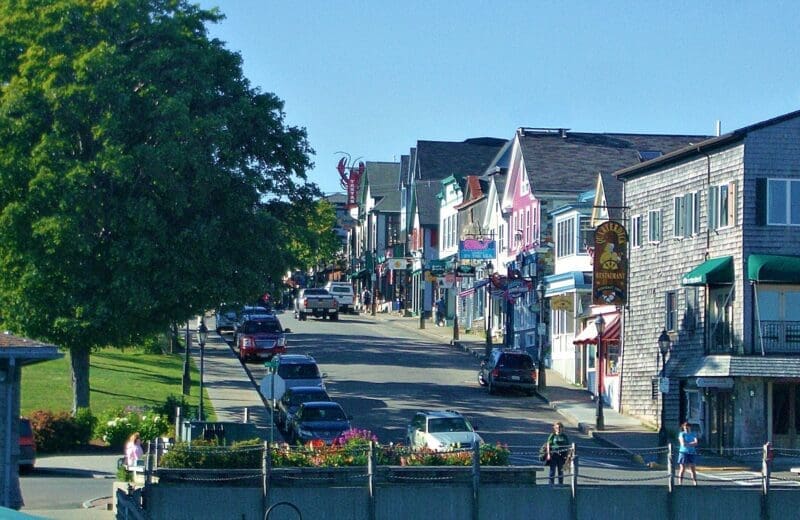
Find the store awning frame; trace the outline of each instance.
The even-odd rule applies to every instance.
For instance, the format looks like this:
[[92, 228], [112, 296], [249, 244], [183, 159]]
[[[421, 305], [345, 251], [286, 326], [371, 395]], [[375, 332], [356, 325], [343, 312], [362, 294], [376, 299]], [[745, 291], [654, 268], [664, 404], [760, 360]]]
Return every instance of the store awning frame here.
[[683, 286], [728, 285], [733, 283], [734, 279], [733, 260], [733, 256], [726, 256], [709, 259], [700, 264], [683, 276], [681, 281]]
[[[609, 314], [605, 314], [606, 326], [603, 335], [604, 345], [608, 341], [619, 341], [621, 329], [621, 322], [619, 313], [613, 313]], [[585, 345], [589, 344], [596, 345], [598, 342], [598, 335], [595, 323], [596, 316], [592, 316], [587, 323], [586, 327], [574, 339], [572, 344], [579, 345]]]
[[800, 257], [794, 256], [773, 255], [765, 254], [751, 254], [748, 258], [748, 279], [760, 283], [771, 283], [800, 284]]

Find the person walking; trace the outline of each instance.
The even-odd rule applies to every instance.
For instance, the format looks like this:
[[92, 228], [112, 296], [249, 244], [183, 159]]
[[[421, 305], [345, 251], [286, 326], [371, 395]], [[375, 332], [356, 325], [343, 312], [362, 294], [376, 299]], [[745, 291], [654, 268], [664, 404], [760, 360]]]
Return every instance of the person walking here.
[[135, 432], [128, 439], [125, 449], [125, 464], [128, 466], [136, 466], [143, 455], [143, 450], [141, 445], [140, 432]]
[[445, 303], [444, 298], [440, 296], [438, 300], [437, 300], [435, 304], [436, 316], [436, 326], [443, 326], [445, 321]]
[[553, 486], [556, 473], [558, 474], [558, 483], [563, 485], [563, 477], [564, 475], [563, 468], [568, 456], [570, 448], [570, 442], [564, 431], [563, 425], [560, 421], [553, 424], [553, 431], [549, 436], [546, 443], [546, 463], [549, 467], [549, 484]]
[[368, 311], [370, 306], [372, 302], [372, 296], [371, 292], [367, 289], [365, 288], [362, 294], [362, 303], [365, 311]]
[[697, 486], [696, 467], [696, 459], [697, 453], [696, 448], [699, 443], [699, 439], [691, 430], [691, 426], [688, 422], [684, 422], [681, 426], [681, 431], [678, 436], [680, 446], [678, 458], [679, 470], [679, 476], [678, 481], [679, 485], [683, 483], [683, 477], [687, 465], [692, 473], [693, 484]]

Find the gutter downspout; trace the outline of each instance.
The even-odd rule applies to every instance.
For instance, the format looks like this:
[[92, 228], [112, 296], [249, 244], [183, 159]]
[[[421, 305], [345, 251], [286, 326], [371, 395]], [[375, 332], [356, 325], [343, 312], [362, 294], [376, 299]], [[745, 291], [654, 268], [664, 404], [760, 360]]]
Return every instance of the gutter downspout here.
[[6, 425], [5, 438], [5, 453], [3, 454], [4, 462], [4, 480], [3, 499], [2, 504], [6, 507], [12, 508], [11, 499], [11, 474], [12, 426], [13, 422], [12, 405], [14, 401], [14, 376], [16, 369], [16, 361], [14, 357], [9, 357], [8, 370], [5, 383], [6, 385], [6, 414], [5, 421]]

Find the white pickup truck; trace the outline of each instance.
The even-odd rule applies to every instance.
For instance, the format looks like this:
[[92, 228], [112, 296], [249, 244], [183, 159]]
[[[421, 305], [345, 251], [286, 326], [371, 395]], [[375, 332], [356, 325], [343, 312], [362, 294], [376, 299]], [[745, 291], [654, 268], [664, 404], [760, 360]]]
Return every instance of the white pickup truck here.
[[294, 301], [294, 317], [302, 321], [306, 320], [309, 315], [325, 319], [329, 317], [333, 321], [337, 321], [339, 316], [339, 304], [336, 298], [323, 288], [308, 288], [306, 289], [301, 289]]
[[339, 304], [339, 312], [352, 313], [355, 309], [355, 297], [353, 288], [351, 284], [347, 282], [328, 282], [325, 287], [337, 300]]

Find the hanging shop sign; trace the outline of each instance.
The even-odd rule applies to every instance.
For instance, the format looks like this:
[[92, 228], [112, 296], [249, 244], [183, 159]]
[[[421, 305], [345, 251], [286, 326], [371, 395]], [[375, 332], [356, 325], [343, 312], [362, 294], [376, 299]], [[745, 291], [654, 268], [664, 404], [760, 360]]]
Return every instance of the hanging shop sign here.
[[479, 260], [496, 259], [496, 240], [479, 238], [474, 239], [467, 239], [459, 241], [459, 250], [458, 255], [459, 259], [475, 259]]
[[551, 309], [555, 310], [568, 311], [573, 311], [573, 296], [568, 294], [560, 294], [562, 295], [557, 295], [550, 298], [550, 305]]
[[509, 296], [513, 298], [519, 297], [528, 292], [528, 288], [526, 280], [517, 279], [509, 280], [508, 283], [507, 288]]
[[697, 387], [702, 388], [709, 388], [732, 389], [734, 386], [734, 382], [733, 378], [725, 377], [698, 377], [696, 380]]
[[393, 270], [403, 270], [407, 269], [408, 264], [408, 260], [405, 258], [388, 258], [387, 263], [388, 269]]
[[446, 262], [443, 260], [430, 260], [428, 263], [428, 267], [433, 275], [437, 276], [441, 276], [445, 274], [446, 268]]
[[627, 301], [628, 256], [628, 235], [623, 225], [614, 221], [607, 221], [597, 227], [595, 233], [595, 243], [593, 263], [593, 304], [598, 305], [611, 305], [624, 306]]

